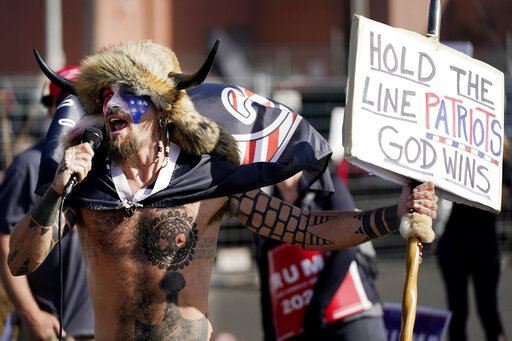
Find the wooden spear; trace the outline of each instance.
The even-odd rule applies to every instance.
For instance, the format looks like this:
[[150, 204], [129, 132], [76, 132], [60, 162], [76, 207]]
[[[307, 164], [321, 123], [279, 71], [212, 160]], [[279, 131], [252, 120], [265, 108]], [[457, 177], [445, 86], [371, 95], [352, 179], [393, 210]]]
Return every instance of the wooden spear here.
[[404, 217], [401, 222], [400, 231], [401, 235], [407, 240], [406, 267], [406, 276], [403, 294], [401, 317], [401, 327], [400, 341], [412, 341], [415, 320], [416, 316], [417, 298], [417, 277], [422, 254], [422, 242], [429, 243], [434, 240], [435, 234], [432, 228], [432, 217], [415, 212], [413, 212]]
[[[422, 254], [422, 241], [429, 243], [433, 240], [435, 236], [432, 227], [432, 219], [423, 215], [410, 212], [408, 216], [403, 218], [400, 230], [403, 237], [407, 239], [406, 266], [406, 275], [403, 293], [401, 317], [401, 328], [400, 341], [412, 341], [416, 314], [417, 303], [418, 299], [417, 292], [417, 281], [419, 266]], [[429, 10], [427, 37], [436, 41], [439, 41], [441, 11], [441, 0], [431, 0]]]

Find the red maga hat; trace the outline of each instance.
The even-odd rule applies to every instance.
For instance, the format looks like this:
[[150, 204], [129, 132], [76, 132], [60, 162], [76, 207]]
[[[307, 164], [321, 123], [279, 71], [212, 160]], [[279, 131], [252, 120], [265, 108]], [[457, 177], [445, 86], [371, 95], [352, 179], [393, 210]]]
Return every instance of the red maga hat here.
[[[75, 81], [81, 72], [78, 66], [68, 66], [58, 71], [57, 73], [61, 76], [65, 78], [70, 80]], [[55, 98], [62, 92], [62, 89], [61, 89], [52, 82], [51, 82], [49, 86], [49, 95]]]

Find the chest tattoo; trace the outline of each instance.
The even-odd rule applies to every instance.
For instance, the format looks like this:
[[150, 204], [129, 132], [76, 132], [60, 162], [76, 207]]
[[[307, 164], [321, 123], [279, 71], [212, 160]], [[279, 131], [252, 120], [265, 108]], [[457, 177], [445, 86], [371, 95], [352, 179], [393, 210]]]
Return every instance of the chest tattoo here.
[[192, 217], [189, 217], [186, 212], [174, 211], [170, 211], [161, 214], [161, 216], [150, 221], [151, 222], [142, 228], [142, 239], [144, 254], [151, 263], [161, 269], [176, 271], [189, 265], [189, 263], [194, 258], [198, 235], [198, 231]]
[[193, 320], [187, 319], [182, 316], [179, 306], [179, 292], [185, 287], [186, 283], [184, 277], [179, 273], [175, 272], [171, 272], [166, 274], [160, 282], [159, 288], [166, 293], [166, 301], [167, 305], [165, 314], [163, 319], [160, 323], [152, 325], [146, 324], [138, 320], [135, 321], [135, 325], [134, 340], [174, 341], [201, 340], [206, 340], [208, 335], [208, 321], [206, 316]]

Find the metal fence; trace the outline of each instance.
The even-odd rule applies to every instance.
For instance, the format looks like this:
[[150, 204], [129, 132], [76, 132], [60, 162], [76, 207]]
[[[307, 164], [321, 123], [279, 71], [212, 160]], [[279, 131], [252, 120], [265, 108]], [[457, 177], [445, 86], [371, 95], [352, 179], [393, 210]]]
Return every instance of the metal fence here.
[[[302, 97], [301, 114], [307, 120], [328, 140], [329, 134], [332, 109], [345, 106], [345, 79], [333, 80], [331, 79], [320, 83], [305, 83], [295, 84], [294, 89], [300, 92]], [[402, 187], [353, 167], [349, 167], [348, 186], [358, 209], [364, 210], [395, 204]], [[252, 233], [235, 221], [231, 219], [224, 221], [219, 240], [219, 247], [246, 246], [252, 249], [253, 238]], [[512, 203], [509, 199], [503, 203], [502, 211], [499, 215], [497, 223], [498, 241], [501, 251], [512, 252]], [[399, 234], [394, 234], [374, 241], [375, 248], [380, 256], [387, 257], [396, 257], [405, 258], [406, 242]], [[506, 132], [508, 136], [512, 138], [512, 80], [507, 77], [506, 86], [506, 110], [505, 114]], [[435, 242], [430, 245], [424, 245], [424, 256], [432, 255], [435, 250]], [[439, 219], [433, 227], [437, 230], [441, 229], [435, 225], [441, 221]], [[332, 164], [333, 169], [337, 166]]]
[[[33, 77], [18, 77], [14, 78], [0, 77], [0, 174], [8, 166], [13, 156], [44, 136], [48, 127], [49, 123], [45, 110], [39, 102], [42, 92], [41, 79]], [[332, 110], [336, 107], [343, 107], [345, 103], [345, 79], [339, 79], [316, 83], [301, 83], [294, 88], [301, 93], [302, 99], [301, 115], [311, 123], [324, 137], [328, 138]], [[358, 170], [351, 169], [349, 176], [349, 187], [358, 208], [363, 210], [391, 204], [395, 202], [400, 192], [400, 186], [391, 183]], [[233, 219], [224, 219], [219, 236], [219, 248], [238, 247], [244, 247], [253, 248], [253, 233]], [[512, 250], [512, 204], [510, 200], [503, 203], [503, 211], [498, 217], [498, 230], [499, 244], [502, 250]], [[395, 256], [402, 257], [405, 253], [405, 241], [398, 235], [394, 235], [374, 241], [378, 253], [384, 256]], [[506, 112], [505, 119], [507, 135], [512, 136], [512, 125], [508, 124], [512, 119], [512, 81], [507, 78], [506, 87]], [[430, 252], [428, 245], [424, 252]]]

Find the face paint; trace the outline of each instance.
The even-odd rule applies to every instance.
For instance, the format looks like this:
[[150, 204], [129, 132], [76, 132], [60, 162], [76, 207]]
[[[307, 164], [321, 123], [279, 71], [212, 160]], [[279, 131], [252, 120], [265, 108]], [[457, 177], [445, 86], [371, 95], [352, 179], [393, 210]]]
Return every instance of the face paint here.
[[148, 111], [151, 106], [151, 103], [148, 96], [139, 96], [133, 95], [129, 88], [122, 86], [115, 85], [111, 88], [103, 89], [103, 112], [105, 113], [107, 109], [111, 109], [116, 107], [122, 111], [131, 114], [133, 118], [133, 123], [138, 124], [142, 116]]
[[102, 94], [103, 102], [103, 113], [105, 113], [107, 106], [107, 104], [114, 94], [114, 91], [111, 89], [113, 88], [108, 88], [104, 89]]

